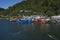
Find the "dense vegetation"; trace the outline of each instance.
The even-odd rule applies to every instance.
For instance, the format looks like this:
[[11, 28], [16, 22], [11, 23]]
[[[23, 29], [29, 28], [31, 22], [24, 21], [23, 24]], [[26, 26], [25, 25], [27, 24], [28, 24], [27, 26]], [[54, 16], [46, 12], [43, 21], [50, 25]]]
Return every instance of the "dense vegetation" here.
[[[51, 16], [54, 15], [59, 15], [60, 13], [60, 0], [23, 0], [23, 1], [14, 5], [9, 7], [9, 8], [4, 11], [2, 11], [1, 10], [0, 15], [5, 15], [14, 16], [23, 15], [27, 15], [40, 14]], [[26, 11], [27, 11], [27, 12], [26, 13]]]
[[4, 8], [0, 8], [0, 12], [6, 10]]

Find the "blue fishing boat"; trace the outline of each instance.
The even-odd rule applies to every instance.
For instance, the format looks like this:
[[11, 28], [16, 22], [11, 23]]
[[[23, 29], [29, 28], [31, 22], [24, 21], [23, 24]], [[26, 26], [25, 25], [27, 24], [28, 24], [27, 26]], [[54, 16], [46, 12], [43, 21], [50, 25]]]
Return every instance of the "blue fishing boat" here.
[[17, 24], [18, 23], [24, 24], [28, 22], [27, 21], [26, 19], [22, 19], [20, 20], [16, 20]]
[[34, 19], [28, 19], [28, 23], [33, 23]]
[[17, 23], [25, 24], [26, 23], [33, 23], [34, 19], [22, 19], [20, 20], [16, 20]]

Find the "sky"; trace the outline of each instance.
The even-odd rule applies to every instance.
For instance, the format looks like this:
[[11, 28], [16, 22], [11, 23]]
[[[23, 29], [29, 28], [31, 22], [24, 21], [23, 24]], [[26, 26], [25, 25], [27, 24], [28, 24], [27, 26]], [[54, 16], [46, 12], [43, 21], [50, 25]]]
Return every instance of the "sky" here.
[[23, 1], [21, 0], [0, 0], [0, 7], [3, 8], [7, 9], [9, 6], [12, 6], [17, 3]]

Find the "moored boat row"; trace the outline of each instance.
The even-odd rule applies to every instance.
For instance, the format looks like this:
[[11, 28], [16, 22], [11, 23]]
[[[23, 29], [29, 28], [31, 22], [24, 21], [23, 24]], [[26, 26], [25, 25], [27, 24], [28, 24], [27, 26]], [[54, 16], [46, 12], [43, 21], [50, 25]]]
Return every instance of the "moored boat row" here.
[[51, 20], [50, 19], [50, 18], [45, 17], [47, 16], [36, 15], [32, 15], [34, 16], [24, 16], [20, 18], [16, 18], [11, 20], [10, 18], [10, 21], [18, 23], [45, 23]]

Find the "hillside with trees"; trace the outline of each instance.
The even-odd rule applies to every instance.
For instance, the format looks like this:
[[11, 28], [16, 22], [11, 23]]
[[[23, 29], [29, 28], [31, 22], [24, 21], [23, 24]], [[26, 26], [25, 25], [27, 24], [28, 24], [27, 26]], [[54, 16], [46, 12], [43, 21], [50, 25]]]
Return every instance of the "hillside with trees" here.
[[0, 8], [0, 11], [4, 11], [5, 9], [4, 8]]
[[13, 16], [24, 15], [28, 15], [39, 14], [51, 16], [54, 15], [59, 15], [60, 13], [60, 0], [23, 0], [23, 1], [12, 6], [8, 7], [8, 9], [4, 9], [6, 10], [0, 12], [0, 15], [4, 15]]

